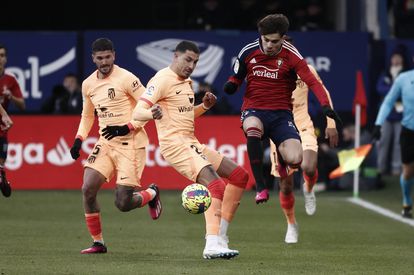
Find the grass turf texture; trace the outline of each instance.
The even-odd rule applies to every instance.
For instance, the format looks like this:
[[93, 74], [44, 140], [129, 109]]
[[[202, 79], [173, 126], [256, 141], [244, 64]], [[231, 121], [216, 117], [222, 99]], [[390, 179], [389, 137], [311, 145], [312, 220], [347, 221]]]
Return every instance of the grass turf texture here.
[[[317, 213], [313, 216], [307, 216], [304, 210], [303, 198], [300, 192], [296, 192], [296, 214], [300, 229], [299, 244], [285, 245], [286, 222], [278, 203], [276, 193], [272, 191], [270, 202], [256, 206], [253, 192], [246, 192], [238, 212], [229, 230], [231, 248], [240, 250], [240, 256], [231, 260], [202, 260], [202, 251], [204, 247], [204, 219], [202, 215], [191, 215], [181, 208], [180, 191], [161, 191], [165, 211], [157, 222], [150, 219], [147, 207], [126, 213], [118, 212], [113, 203], [113, 191], [101, 191], [99, 197], [102, 213], [104, 239], [108, 247], [108, 253], [97, 255], [81, 255], [80, 250], [92, 244], [84, 222], [80, 191], [14, 191], [10, 199], [0, 197], [0, 274], [363, 274], [408, 274], [412, 272], [414, 249], [413, 227], [395, 221], [347, 202], [345, 198], [352, 196], [351, 192], [327, 192], [317, 194]], [[385, 190], [361, 192], [361, 197], [399, 213], [401, 195], [397, 178], [388, 178]]]

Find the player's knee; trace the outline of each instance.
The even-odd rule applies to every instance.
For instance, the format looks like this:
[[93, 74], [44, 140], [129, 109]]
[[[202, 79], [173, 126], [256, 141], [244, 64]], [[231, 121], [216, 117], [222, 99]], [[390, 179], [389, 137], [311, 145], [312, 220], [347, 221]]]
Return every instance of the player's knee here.
[[122, 212], [127, 212], [131, 210], [131, 206], [130, 201], [132, 200], [121, 199], [117, 198], [115, 201], [115, 206]]
[[83, 198], [85, 201], [85, 202], [89, 204], [90, 203], [95, 201], [96, 199], [96, 192], [87, 185], [85, 184], [82, 185], [82, 190]]
[[228, 178], [229, 182], [229, 184], [232, 184], [238, 187], [245, 189], [246, 186], [249, 179], [249, 175], [247, 171], [242, 167], [241, 166], [237, 166], [232, 172]]
[[226, 183], [220, 178], [217, 178], [209, 183], [207, 186], [210, 192], [212, 197], [221, 200], [223, 200], [224, 192]]

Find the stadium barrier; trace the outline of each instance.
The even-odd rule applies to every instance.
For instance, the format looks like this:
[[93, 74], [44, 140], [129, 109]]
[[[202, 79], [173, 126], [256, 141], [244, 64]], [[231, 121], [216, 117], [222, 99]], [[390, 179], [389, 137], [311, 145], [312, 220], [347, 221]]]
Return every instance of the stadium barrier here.
[[[14, 189], [80, 189], [82, 184], [83, 172], [82, 166], [98, 138], [98, 127], [96, 121], [90, 135], [83, 143], [80, 158], [75, 162], [71, 157], [69, 151], [74, 139], [80, 119], [80, 116], [13, 116], [14, 125], [9, 134], [9, 141], [8, 156], [6, 164], [9, 179]], [[240, 127], [240, 119], [236, 116], [204, 116], [196, 119], [196, 134], [200, 141], [217, 150], [222, 154], [232, 159], [250, 171], [244, 135]], [[161, 156], [154, 122], [150, 121], [145, 128], [149, 136], [150, 143], [147, 148], [146, 165], [142, 179], [142, 185], [146, 186], [155, 181], [163, 189], [183, 189], [190, 181], [177, 173]], [[114, 179], [110, 183], [103, 185], [106, 189], [114, 187]], [[252, 186], [252, 178], [249, 185]]]

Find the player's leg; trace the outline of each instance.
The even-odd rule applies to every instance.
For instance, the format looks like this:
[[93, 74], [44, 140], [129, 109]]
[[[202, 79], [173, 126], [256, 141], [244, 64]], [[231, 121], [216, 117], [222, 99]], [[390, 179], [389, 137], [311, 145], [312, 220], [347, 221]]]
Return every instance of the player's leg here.
[[100, 208], [97, 198], [97, 194], [103, 184], [111, 179], [114, 171], [113, 163], [110, 157], [110, 150], [106, 144], [97, 142], [92, 152], [88, 157], [86, 164], [85, 164], [82, 189], [83, 202], [86, 224], [93, 241], [93, 245], [89, 248], [85, 249], [81, 251], [82, 254], [97, 253], [106, 253], [107, 250], [103, 239], [102, 232]]
[[308, 215], [313, 215], [316, 210], [316, 199], [315, 194], [313, 188], [318, 179], [317, 160], [318, 156], [316, 151], [312, 150], [303, 150], [303, 160], [301, 164], [303, 175], [304, 180], [303, 191], [305, 203], [305, 210]]
[[103, 238], [102, 233], [101, 218], [100, 211], [100, 207], [97, 201], [97, 194], [102, 185], [106, 180], [105, 176], [100, 173], [92, 168], [86, 167], [84, 171], [84, 176], [82, 188], [83, 202], [83, 208], [84, 206], [86, 224], [89, 232], [93, 240], [93, 245], [89, 248], [85, 249], [81, 251], [82, 254], [99, 253], [106, 253], [106, 249]]
[[6, 177], [5, 167], [5, 163], [7, 156], [8, 145], [8, 141], [6, 137], [0, 137], [0, 189], [4, 197], [10, 197], [12, 189], [10, 184]]
[[248, 172], [242, 167], [238, 165], [233, 161], [225, 157], [221, 161], [219, 168], [218, 166], [217, 172], [220, 176], [228, 179], [228, 183], [225, 189], [223, 198], [221, 215], [220, 228], [219, 234], [221, 239], [221, 243], [223, 247], [228, 248], [228, 244], [229, 240], [227, 234], [228, 228], [230, 223], [231, 223], [240, 203], [242, 196], [247, 184], [249, 177]]
[[243, 118], [243, 129], [245, 133], [247, 140], [247, 148], [250, 165], [252, 171], [255, 179], [255, 183], [257, 195], [260, 195], [261, 192], [267, 192], [263, 175], [263, 146], [261, 141], [264, 131], [263, 125], [261, 120], [257, 117], [249, 113], [250, 115]]
[[294, 209], [295, 199], [293, 191], [294, 182], [293, 177], [293, 173], [292, 173], [286, 177], [280, 179], [279, 186], [280, 184], [279, 198], [280, 204], [287, 221], [287, 232], [285, 238], [286, 243], [298, 243], [298, 225], [296, 221]]
[[402, 213], [403, 217], [412, 218], [412, 210], [413, 204], [411, 196], [411, 190], [414, 183], [414, 131], [409, 130], [403, 126], [401, 133], [400, 140], [401, 149], [402, 165], [402, 173], [400, 177], [400, 182], [403, 200], [402, 201], [403, 206]]
[[220, 228], [221, 215], [223, 196], [224, 198], [225, 182], [217, 174], [212, 165], [204, 166], [199, 173], [196, 182], [207, 186], [211, 194], [212, 200], [210, 207], [204, 213], [206, 225], [206, 243], [203, 252], [203, 256], [205, 259], [226, 258], [231, 258], [237, 256], [238, 252], [227, 249], [221, 246], [219, 234]]
[[129, 211], [133, 209], [142, 207], [148, 204], [149, 206], [150, 214], [153, 219], [158, 219], [162, 211], [162, 206], [159, 194], [159, 189], [155, 184], [151, 184], [146, 190], [135, 192], [135, 188], [140, 186], [140, 179], [145, 165], [146, 153], [144, 148], [136, 149], [135, 150], [118, 148], [111, 153], [112, 159], [115, 159], [115, 167], [117, 167], [117, 176], [115, 196], [115, 204], [118, 209], [124, 212]]
[[278, 163], [277, 168], [279, 174], [281, 178], [287, 177], [289, 174], [289, 167], [294, 169], [299, 168], [303, 157], [303, 152], [301, 142], [301, 138], [295, 125], [292, 113], [290, 111], [282, 110], [269, 112], [269, 128], [268, 132], [269, 137], [276, 146], [277, 158]]

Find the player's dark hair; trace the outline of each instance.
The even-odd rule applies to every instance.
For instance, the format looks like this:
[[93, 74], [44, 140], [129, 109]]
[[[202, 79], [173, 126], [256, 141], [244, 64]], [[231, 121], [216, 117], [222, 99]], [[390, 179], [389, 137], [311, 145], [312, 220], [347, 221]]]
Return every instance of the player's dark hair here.
[[6, 56], [7, 54], [7, 49], [5, 45], [1, 44], [0, 45], [0, 49], [4, 49], [5, 51]]
[[289, 21], [287, 17], [285, 15], [281, 14], [270, 14], [259, 20], [257, 24], [258, 30], [258, 32], [262, 35], [272, 34], [277, 33], [281, 35], [282, 36], [286, 34], [288, 30], [289, 26]]
[[94, 53], [100, 51], [114, 51], [114, 47], [113, 43], [110, 39], [106, 38], [97, 38], [92, 44], [92, 52]]
[[185, 53], [187, 50], [192, 51], [197, 54], [201, 53], [198, 47], [195, 43], [188, 41], [182, 41], [176, 46], [175, 50], [176, 52], [180, 52]]

